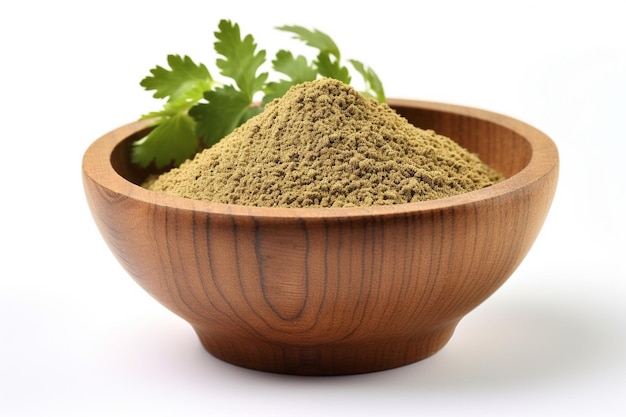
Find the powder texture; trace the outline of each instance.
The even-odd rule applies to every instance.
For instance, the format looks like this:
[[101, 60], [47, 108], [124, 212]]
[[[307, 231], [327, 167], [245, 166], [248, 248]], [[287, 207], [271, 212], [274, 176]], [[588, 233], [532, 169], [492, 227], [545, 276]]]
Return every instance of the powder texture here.
[[212, 147], [201, 152], [193, 159], [145, 184], [147, 188], [189, 198], [232, 204], [269, 207], [342, 207], [398, 204], [442, 198], [480, 189], [503, 179], [502, 175], [482, 163], [479, 158], [448, 138], [412, 125], [387, 105], [365, 97], [352, 87], [332, 79], [324, 78], [294, 86], [283, 97], [268, 103], [263, 112], [249, 120]]

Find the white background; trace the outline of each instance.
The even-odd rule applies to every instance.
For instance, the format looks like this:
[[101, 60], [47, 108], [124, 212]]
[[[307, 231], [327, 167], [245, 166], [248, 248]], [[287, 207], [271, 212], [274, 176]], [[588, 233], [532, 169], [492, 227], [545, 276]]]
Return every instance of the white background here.
[[[0, 151], [2, 171], [0, 313], [0, 416], [411, 416], [626, 416], [626, 330], [625, 204], [626, 32], [621, 1], [401, 1], [361, 2], [315, 1], [54, 1], [4, 1], [0, 7]], [[202, 349], [190, 326], [155, 302], [122, 270], [104, 244], [92, 220], [83, 195], [80, 172], [82, 153], [94, 139], [160, 105], [137, 84], [155, 64], [164, 64], [168, 53], [188, 54], [214, 68], [213, 33], [222, 17], [238, 22], [271, 56], [281, 47], [308, 49], [273, 27], [291, 23], [319, 29], [333, 36], [346, 58], [356, 58], [374, 67], [384, 82], [388, 96], [463, 104], [503, 113], [534, 125], [555, 139], [561, 155], [561, 177], [552, 209], [538, 239], [522, 265], [499, 291], [462, 321], [450, 343], [434, 357], [399, 369], [360, 376], [313, 378], [267, 374], [234, 367], [212, 357]]]

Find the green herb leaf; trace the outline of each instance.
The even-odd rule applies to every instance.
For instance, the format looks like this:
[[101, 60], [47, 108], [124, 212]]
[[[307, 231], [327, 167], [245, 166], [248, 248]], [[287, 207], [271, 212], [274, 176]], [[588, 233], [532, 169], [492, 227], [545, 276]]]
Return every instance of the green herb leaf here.
[[183, 113], [177, 113], [170, 117], [163, 117], [159, 119], [154, 129], [145, 137], [133, 144], [131, 155], [132, 162], [147, 168], [153, 161], [157, 167], [164, 167], [170, 165], [178, 165], [195, 154], [198, 149], [199, 142], [194, 130], [194, 121], [187, 115]]
[[201, 99], [203, 92], [212, 89], [214, 81], [208, 69], [202, 64], [196, 64], [188, 56], [170, 55], [166, 58], [171, 69], [166, 69], [158, 65], [149, 72], [153, 75], [144, 78], [139, 84], [147, 90], [155, 90], [154, 98], [169, 98], [168, 101], [175, 101], [184, 97], [190, 99]]
[[154, 90], [153, 97], [158, 98], [167, 98], [166, 102], [161, 110], [143, 115], [141, 119], [154, 118], [154, 129], [145, 137], [134, 143], [131, 156], [133, 162], [145, 167], [153, 163], [158, 169], [172, 164], [177, 165], [194, 154], [198, 148], [199, 141], [194, 132], [195, 126], [194, 121], [185, 113], [203, 97], [204, 91], [211, 89], [215, 83], [208, 69], [202, 64], [196, 64], [188, 56], [169, 55], [167, 59], [170, 69], [158, 66], [150, 71], [151, 75], [143, 79], [140, 83], [147, 91]]
[[317, 71], [321, 76], [337, 79], [349, 85], [351, 79], [348, 68], [341, 65], [341, 55], [338, 47], [334, 41], [326, 34], [318, 30], [310, 30], [300, 26], [281, 26], [276, 29], [293, 33], [295, 38], [301, 40], [309, 46], [320, 50], [314, 63]]
[[216, 60], [216, 64], [221, 70], [221, 74], [234, 80], [238, 89], [231, 85], [221, 86], [204, 93], [205, 103], [200, 103], [196, 105], [189, 111], [189, 115], [196, 121], [196, 134], [203, 138], [205, 147], [210, 147], [232, 131], [250, 117], [256, 110], [250, 110], [254, 94], [262, 90], [268, 77], [267, 73], [256, 74], [260, 67], [265, 61], [266, 54], [264, 50], [256, 52], [257, 47], [252, 36], [247, 34], [243, 39], [238, 25], [226, 20], [221, 20], [218, 26], [219, 30], [214, 34], [217, 40], [214, 44], [215, 51], [223, 57]]
[[354, 67], [363, 77], [365, 84], [366, 90], [361, 93], [369, 97], [375, 98], [377, 101], [382, 103], [386, 101], [383, 85], [378, 76], [371, 67], [365, 67], [365, 65], [359, 61], [352, 59], [348, 61], [354, 66]]
[[278, 50], [276, 57], [272, 62], [274, 70], [287, 76], [287, 80], [281, 80], [277, 82], [268, 82], [264, 89], [265, 95], [263, 99], [263, 103], [267, 103], [276, 98], [280, 97], [285, 94], [288, 89], [292, 86], [303, 82], [315, 80], [318, 74], [316, 68], [311, 65], [304, 56], [300, 56], [294, 57], [291, 52], [284, 50]]
[[256, 45], [252, 36], [247, 34], [242, 40], [241, 36], [239, 26], [227, 20], [221, 20], [218, 25], [219, 31], [215, 32], [215, 36], [218, 40], [214, 45], [216, 52], [224, 57], [223, 59], [217, 59], [216, 64], [221, 70], [221, 74], [235, 80], [237, 86], [244, 95], [252, 102], [253, 96], [256, 92], [261, 91], [268, 77], [266, 72], [256, 75], [259, 68], [265, 61], [267, 53], [263, 50], [256, 52]]
[[317, 65], [318, 71], [322, 76], [336, 79], [345, 83], [350, 85], [351, 79], [348, 68], [344, 66], [342, 66], [338, 60], [333, 60], [329, 54], [325, 52], [320, 52], [317, 57], [316, 63]]
[[310, 30], [301, 26], [291, 25], [277, 27], [278, 30], [294, 33], [294, 38], [301, 40], [307, 44], [307, 45], [334, 56], [338, 61], [340, 58], [340, 52], [335, 42], [326, 34], [318, 30]]
[[222, 138], [231, 132], [244, 121], [248, 113], [247, 111], [251, 102], [249, 96], [229, 85], [223, 87], [219, 87], [211, 91], [206, 92], [204, 97], [208, 103], [199, 103], [190, 110], [189, 115], [196, 121], [196, 135], [203, 138], [205, 147], [209, 147], [216, 143]]
[[291, 52], [284, 50], [279, 50], [276, 55], [276, 57], [272, 62], [274, 69], [278, 72], [288, 76], [290, 80], [296, 83], [300, 83], [314, 80], [317, 76], [317, 70], [309, 63], [305, 57], [301, 55], [296, 57], [295, 58]]

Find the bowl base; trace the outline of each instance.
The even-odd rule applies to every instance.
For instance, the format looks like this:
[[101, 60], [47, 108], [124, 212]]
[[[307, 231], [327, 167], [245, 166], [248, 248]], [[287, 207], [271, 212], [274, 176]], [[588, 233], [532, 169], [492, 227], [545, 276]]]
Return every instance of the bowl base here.
[[452, 336], [457, 323], [429, 332], [405, 337], [375, 341], [327, 344], [323, 345], [298, 345], [283, 343], [275, 343], [232, 335], [217, 337], [211, 332], [194, 327], [204, 348], [215, 357], [231, 364], [260, 371], [285, 374], [320, 376], [347, 375], [375, 372], [396, 368], [413, 363], [431, 356], [445, 346]]

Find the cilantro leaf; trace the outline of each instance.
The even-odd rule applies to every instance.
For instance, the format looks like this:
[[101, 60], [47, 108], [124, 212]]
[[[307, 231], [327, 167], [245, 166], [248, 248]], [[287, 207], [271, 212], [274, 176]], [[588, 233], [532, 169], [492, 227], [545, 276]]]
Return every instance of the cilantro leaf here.
[[352, 59], [348, 61], [354, 66], [354, 67], [362, 76], [364, 80], [366, 89], [363, 94], [369, 97], [375, 98], [379, 102], [385, 102], [386, 99], [383, 86], [378, 76], [371, 67], [365, 67], [365, 65], [359, 61]]
[[189, 114], [196, 122], [196, 134], [204, 139], [204, 146], [210, 147], [232, 131], [259, 110], [250, 108], [255, 93], [262, 90], [268, 78], [268, 72], [257, 74], [260, 67], [265, 61], [266, 54], [264, 50], [256, 52], [257, 47], [252, 36], [248, 35], [242, 38], [239, 26], [227, 20], [221, 20], [218, 25], [219, 30], [214, 33], [217, 40], [214, 44], [216, 52], [224, 58], [217, 58], [216, 65], [221, 69], [221, 74], [234, 80], [238, 89], [231, 85], [220, 86], [204, 93], [205, 103], [199, 103], [189, 110]]
[[324, 52], [320, 52], [317, 57], [316, 63], [317, 65], [318, 71], [322, 76], [336, 79], [346, 84], [350, 84], [351, 79], [348, 68], [344, 66], [341, 66], [339, 60], [332, 60], [330, 55]]
[[214, 81], [209, 71], [205, 65], [194, 63], [188, 56], [172, 55], [168, 55], [167, 61], [171, 69], [166, 69], [158, 65], [149, 72], [153, 75], [144, 78], [139, 84], [147, 90], [155, 90], [153, 97], [158, 98], [169, 98], [168, 101], [174, 101], [184, 97], [191, 99], [200, 99], [206, 90], [210, 90], [214, 83]]
[[291, 52], [284, 50], [278, 50], [276, 57], [272, 62], [274, 70], [287, 76], [287, 80], [283, 79], [276, 82], [268, 82], [264, 89], [265, 95], [263, 99], [263, 103], [267, 103], [276, 98], [280, 97], [285, 94], [288, 89], [292, 86], [303, 82], [315, 80], [317, 76], [317, 69], [311, 64], [310, 64], [304, 56], [300, 56], [294, 57]]
[[[191, 108], [193, 103], [183, 96], [177, 100], [166, 102], [160, 110], [147, 113], [141, 116], [141, 119], [153, 119], [166, 118], [175, 116], [179, 114], [185, 113]], [[158, 119], [155, 123], [158, 124]]]
[[348, 68], [341, 65], [341, 55], [338, 47], [334, 41], [326, 34], [318, 30], [310, 30], [300, 26], [281, 26], [276, 29], [293, 33], [295, 38], [301, 40], [310, 46], [319, 50], [316, 60], [314, 62], [317, 72], [322, 76], [336, 79], [349, 85], [351, 79]]
[[189, 115], [196, 121], [196, 135], [204, 138], [204, 146], [209, 147], [216, 143], [222, 138], [234, 130], [244, 120], [251, 102], [247, 95], [232, 86], [228, 85], [206, 92], [204, 96], [208, 103], [199, 103], [190, 110]]
[[316, 69], [307, 61], [305, 57], [301, 55], [294, 57], [291, 52], [284, 50], [279, 50], [276, 55], [276, 58], [272, 61], [273, 67], [276, 71], [288, 76], [291, 81], [298, 83], [314, 80], [317, 75]]
[[145, 137], [135, 142], [132, 150], [131, 159], [136, 163], [144, 167], [154, 163], [158, 169], [172, 164], [177, 165], [194, 154], [198, 148], [199, 140], [194, 132], [195, 126], [194, 121], [187, 115], [187, 111], [203, 97], [204, 91], [211, 89], [215, 83], [208, 69], [202, 64], [196, 64], [188, 56], [169, 55], [167, 59], [170, 69], [157, 66], [150, 71], [151, 76], [146, 77], [139, 83], [147, 90], [155, 90], [154, 97], [167, 99], [162, 109], [143, 115], [141, 119], [154, 118], [153, 130]]
[[334, 56], [338, 61], [340, 58], [340, 52], [335, 42], [326, 34], [316, 29], [310, 30], [300, 26], [292, 25], [284, 25], [276, 28], [279, 30], [293, 33], [295, 38], [301, 40], [307, 44], [307, 45]]
[[216, 52], [224, 57], [223, 59], [217, 59], [216, 64], [221, 70], [221, 74], [233, 79], [240, 90], [251, 102], [255, 93], [262, 90], [268, 76], [266, 72], [256, 75], [259, 68], [265, 61], [267, 53], [263, 50], [256, 52], [256, 45], [252, 36], [247, 34], [242, 40], [238, 24], [234, 24], [227, 20], [221, 20], [218, 26], [220, 31], [214, 32], [215, 36], [218, 40], [214, 45]]
[[197, 152], [199, 142], [194, 130], [194, 121], [187, 115], [183, 113], [177, 113], [170, 117], [164, 117], [160, 119], [153, 130], [145, 137], [133, 143], [131, 154], [131, 158], [133, 162], [147, 168], [153, 161], [157, 167], [164, 167], [170, 165], [178, 165], [191, 157]]

